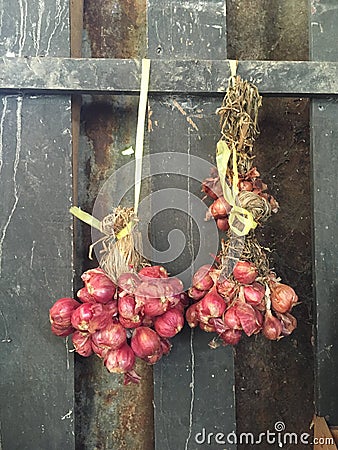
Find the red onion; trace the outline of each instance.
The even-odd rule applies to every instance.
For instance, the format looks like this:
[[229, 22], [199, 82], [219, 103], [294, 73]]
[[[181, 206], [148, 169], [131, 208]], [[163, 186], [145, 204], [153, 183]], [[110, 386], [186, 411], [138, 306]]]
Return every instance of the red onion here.
[[224, 345], [237, 345], [240, 340], [242, 333], [240, 330], [230, 329], [229, 329], [220, 335], [220, 337], [222, 340]]
[[255, 282], [251, 285], [244, 286], [244, 296], [247, 303], [253, 306], [255, 306], [261, 304], [265, 294], [265, 288], [259, 283]]
[[219, 230], [224, 231], [224, 232], [229, 230], [229, 223], [228, 218], [220, 218], [218, 219], [217, 219], [216, 223]]
[[271, 310], [267, 310], [265, 314], [265, 316], [263, 326], [263, 333], [266, 338], [272, 340], [277, 340], [281, 337], [282, 329], [282, 325], [281, 321], [272, 315]]
[[114, 301], [110, 301], [103, 305], [103, 309], [109, 313], [111, 317], [113, 317], [117, 316], [118, 310], [118, 305], [117, 300], [112, 300]]
[[203, 298], [207, 291], [202, 291], [193, 286], [188, 290], [188, 294], [190, 298], [191, 298], [195, 301], [198, 301]]
[[135, 294], [136, 307], [135, 310], [136, 312], [143, 311], [146, 316], [154, 317], [162, 314], [169, 308], [170, 304], [171, 297], [169, 294], [170, 290], [172, 294], [172, 289], [170, 285], [159, 282], [152, 280], [142, 282], [140, 286], [136, 289]]
[[115, 350], [122, 346], [126, 341], [126, 331], [120, 323], [115, 323], [111, 322], [111, 323], [107, 325], [104, 329], [97, 331], [92, 334], [92, 340], [96, 347], [99, 347], [103, 349]]
[[161, 266], [148, 266], [143, 268], [138, 272], [139, 276], [143, 279], [148, 277], [149, 278], [168, 278], [168, 274], [165, 268]]
[[201, 267], [195, 272], [195, 273], [193, 277], [192, 283], [195, 288], [201, 291], [205, 291], [210, 290], [214, 283], [209, 273], [212, 267], [209, 265], [205, 265]]
[[246, 261], [238, 261], [233, 271], [233, 275], [235, 279], [239, 282], [243, 284], [250, 284], [254, 282], [258, 274], [258, 273], [257, 269], [253, 263]]
[[280, 283], [276, 283], [271, 286], [271, 303], [273, 308], [276, 312], [283, 313], [290, 311], [293, 306], [298, 302], [298, 298], [294, 290], [290, 286]]
[[163, 338], [170, 338], [174, 336], [182, 330], [184, 323], [184, 318], [182, 314], [176, 309], [171, 309], [166, 312], [161, 316], [155, 319], [154, 324], [155, 331]]
[[162, 348], [160, 338], [158, 334], [153, 330], [147, 327], [142, 326], [135, 329], [132, 336], [131, 341], [131, 346], [136, 356], [145, 360], [148, 362], [152, 363], [157, 357], [162, 355]]
[[84, 287], [79, 290], [78, 289], [77, 295], [78, 299], [83, 303], [94, 303], [96, 302], [94, 297], [90, 294], [89, 293], [86, 287]]
[[93, 341], [92, 344], [92, 348], [95, 354], [102, 359], [105, 357], [109, 350], [108, 348], [98, 347]]
[[106, 310], [102, 304], [94, 304], [84, 303], [73, 312], [71, 320], [73, 327], [81, 331], [88, 331], [92, 333], [105, 327], [111, 322], [111, 317], [110, 313]]
[[112, 300], [114, 296], [116, 290], [116, 286], [102, 269], [97, 268], [95, 269], [91, 269], [82, 274], [82, 278], [89, 293], [89, 294], [93, 296], [96, 302], [101, 303], [106, 303]]
[[49, 318], [51, 325], [54, 325], [54, 328], [61, 330], [62, 329], [68, 329], [71, 325], [71, 317], [73, 313], [81, 304], [72, 298], [61, 298], [55, 302], [53, 306], [49, 309]]
[[75, 331], [72, 337], [72, 341], [75, 349], [78, 354], [85, 357], [89, 357], [93, 352], [91, 340], [91, 335], [87, 332]]
[[231, 209], [231, 205], [225, 200], [223, 196], [222, 196], [213, 202], [213, 203], [210, 207], [210, 211], [212, 215], [215, 219], [223, 218], [226, 217], [229, 213]]
[[215, 288], [212, 288], [206, 295], [197, 305], [198, 315], [200, 321], [207, 323], [210, 318], [214, 318], [221, 317], [224, 312], [226, 308], [226, 304], [224, 300], [217, 292]]
[[135, 298], [129, 295], [127, 295], [118, 299], [118, 309], [119, 315], [126, 319], [132, 319], [137, 315], [135, 310], [136, 306], [136, 303]]
[[108, 351], [104, 359], [104, 364], [109, 372], [114, 373], [124, 373], [132, 370], [134, 366], [135, 362], [135, 357], [134, 353], [130, 347], [126, 342], [124, 345], [117, 349]]
[[169, 306], [169, 300], [166, 298], [148, 298], [145, 302], [143, 307], [143, 311], [146, 316], [152, 317], [159, 316], [163, 314], [168, 310]]
[[241, 330], [242, 328], [241, 322], [237, 314], [237, 305], [235, 305], [231, 307], [224, 313], [223, 320], [226, 326], [232, 329], [236, 329]]
[[199, 323], [197, 307], [198, 304], [196, 303], [194, 304], [193, 304], [187, 309], [185, 317], [188, 324], [191, 328], [195, 328], [198, 324]]

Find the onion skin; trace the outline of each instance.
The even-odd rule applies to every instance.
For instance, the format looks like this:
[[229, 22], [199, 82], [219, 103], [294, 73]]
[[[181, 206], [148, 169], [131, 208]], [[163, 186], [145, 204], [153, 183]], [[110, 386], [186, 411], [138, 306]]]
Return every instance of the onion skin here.
[[298, 297], [295, 292], [290, 286], [280, 283], [274, 283], [271, 289], [271, 303], [274, 310], [279, 313], [285, 313], [291, 310], [293, 306], [297, 303]]
[[236, 294], [236, 284], [226, 278], [223, 279], [225, 280], [219, 281], [216, 284], [217, 291], [226, 301], [227, 302], [231, 302], [235, 296]]
[[168, 274], [165, 268], [161, 266], [150, 266], [140, 269], [139, 273], [137, 274], [142, 278], [140, 279], [153, 278], [168, 278]]
[[109, 372], [114, 373], [125, 373], [132, 370], [134, 366], [135, 362], [135, 357], [134, 353], [128, 344], [125, 344], [116, 350], [111, 350], [106, 353], [104, 360], [104, 364]]
[[253, 189], [253, 184], [249, 181], [240, 181], [239, 184], [239, 190], [242, 191], [252, 191]]
[[135, 297], [136, 305], [135, 312], [139, 313], [141, 311], [147, 316], [154, 317], [162, 314], [168, 309], [170, 305], [170, 301], [172, 301], [173, 289], [171, 285], [161, 280], [154, 280], [150, 279], [142, 282], [135, 292]]
[[91, 339], [91, 335], [87, 332], [75, 331], [72, 337], [72, 341], [76, 352], [82, 356], [85, 357], [89, 357], [93, 352]]
[[258, 273], [257, 269], [253, 263], [246, 261], [238, 261], [234, 268], [233, 273], [234, 278], [240, 283], [245, 284], [249, 284], [253, 283], [258, 275]]
[[160, 338], [158, 334], [153, 330], [148, 327], [141, 326], [141, 327], [135, 329], [132, 336], [131, 341], [131, 346], [136, 356], [147, 361], [152, 364], [157, 356], [162, 356], [162, 348]]
[[216, 178], [209, 177], [211, 178], [206, 178], [202, 183], [202, 192], [203, 192], [211, 198], [215, 200], [219, 197], [223, 195], [223, 192], [220, 181], [218, 176], [214, 177]]
[[297, 319], [292, 315], [290, 313], [280, 314], [277, 313], [278, 318], [281, 320], [282, 328], [282, 332], [283, 336], [288, 336], [296, 329], [297, 325]]
[[134, 273], [122, 273], [118, 279], [117, 284], [118, 286], [120, 291], [119, 296], [121, 297], [125, 295], [131, 295], [135, 293], [136, 288], [140, 285], [141, 281], [138, 275]]
[[134, 371], [136, 370], [131, 370], [124, 373], [124, 385], [128, 385], [132, 383], [135, 384], [139, 384], [141, 379], [141, 377]]
[[106, 303], [112, 300], [115, 294], [116, 290], [116, 286], [102, 269], [97, 268], [95, 269], [91, 269], [83, 273], [81, 277], [84, 282], [88, 292], [94, 298], [96, 302], [101, 303]]
[[161, 316], [155, 319], [154, 324], [155, 331], [163, 338], [169, 338], [173, 337], [180, 332], [184, 325], [184, 318], [182, 314], [176, 309], [171, 309], [166, 312]]
[[236, 313], [240, 321], [243, 330], [247, 336], [252, 336], [250, 335], [257, 334], [261, 330], [262, 326], [260, 318], [252, 306], [242, 302], [237, 305]]

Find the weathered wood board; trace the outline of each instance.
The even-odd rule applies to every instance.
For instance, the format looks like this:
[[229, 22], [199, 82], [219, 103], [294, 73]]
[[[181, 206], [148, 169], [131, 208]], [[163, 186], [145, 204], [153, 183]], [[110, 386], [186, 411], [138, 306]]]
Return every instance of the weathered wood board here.
[[[0, 391], [0, 448], [6, 450], [74, 449], [73, 416], [73, 356], [68, 351], [68, 342], [51, 334], [47, 311], [57, 298], [72, 295], [72, 220], [67, 211], [72, 202], [71, 158], [71, 120], [69, 96], [20, 96], [9, 95], [0, 97], [0, 189], [1, 194], [0, 219]], [[0, 22], [0, 51], [3, 56], [69, 56], [69, 25], [68, 2], [64, 0], [51, 1], [39, 0], [29, 2], [25, 0], [11, 1], [1, 1]]]

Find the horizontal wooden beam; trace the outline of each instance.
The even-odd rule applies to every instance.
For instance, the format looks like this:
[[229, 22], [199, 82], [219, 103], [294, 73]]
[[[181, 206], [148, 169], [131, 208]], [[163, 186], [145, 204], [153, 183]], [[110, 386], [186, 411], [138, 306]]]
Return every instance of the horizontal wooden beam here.
[[[77, 93], [135, 94], [139, 93], [140, 77], [140, 61], [117, 59], [93, 59], [35, 57], [2, 57], [0, 61], [0, 91], [10, 93], [36, 94], [47, 93], [52, 94]], [[275, 61], [239, 61], [237, 73], [256, 84], [262, 95], [298, 97], [334, 96], [338, 94], [338, 62]], [[187, 93], [198, 95], [216, 95], [225, 91], [230, 73], [230, 60], [152, 60], [151, 71], [150, 92], [154, 94], [172, 93], [177, 94]]]

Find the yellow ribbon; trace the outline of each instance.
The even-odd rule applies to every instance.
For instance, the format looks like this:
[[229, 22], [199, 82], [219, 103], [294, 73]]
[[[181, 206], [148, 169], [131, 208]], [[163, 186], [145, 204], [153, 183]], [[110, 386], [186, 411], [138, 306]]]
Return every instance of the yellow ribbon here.
[[[140, 196], [142, 175], [142, 165], [144, 141], [145, 118], [147, 105], [149, 85], [150, 75], [150, 59], [142, 59], [141, 78], [140, 97], [139, 101], [135, 150], [135, 184], [134, 207], [134, 212], [136, 216], [137, 214]], [[70, 211], [73, 215], [87, 224], [97, 229], [102, 232], [101, 222], [90, 214], [83, 211], [79, 207], [71, 206]], [[131, 231], [136, 221], [131, 220], [115, 237], [118, 240], [128, 235]]]
[[[252, 213], [236, 204], [236, 199], [239, 193], [238, 184], [239, 179], [238, 174], [236, 148], [234, 144], [232, 147], [232, 153], [227, 144], [224, 140], [220, 140], [217, 144], [216, 157], [216, 162], [222, 188], [225, 200], [232, 206], [229, 216], [229, 225], [232, 231], [238, 236], [244, 236], [248, 234], [250, 230], [256, 228], [257, 224], [254, 220]], [[231, 154], [232, 154], [233, 172], [233, 177], [232, 190], [229, 186], [226, 181], [227, 170]], [[236, 219], [244, 226], [241, 230], [235, 224]]]

